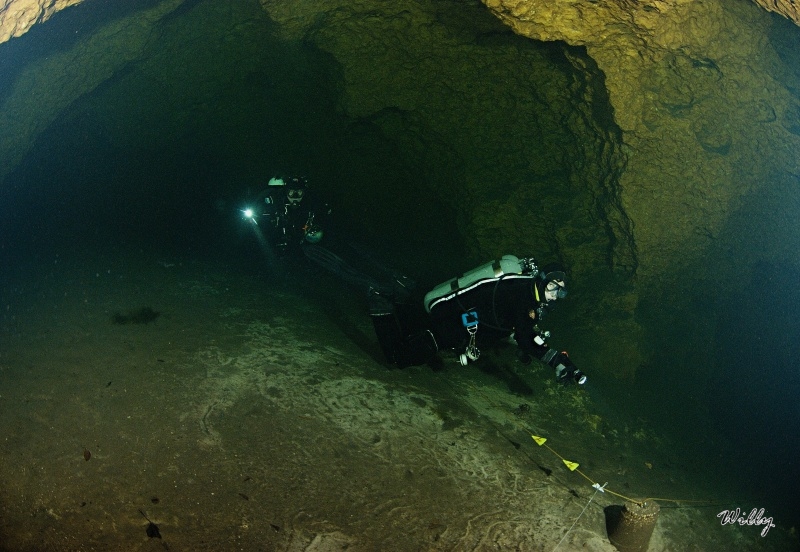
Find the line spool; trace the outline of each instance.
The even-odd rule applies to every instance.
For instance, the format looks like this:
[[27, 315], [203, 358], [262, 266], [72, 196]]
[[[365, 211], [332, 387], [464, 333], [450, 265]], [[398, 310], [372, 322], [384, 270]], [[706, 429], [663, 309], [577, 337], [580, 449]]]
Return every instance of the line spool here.
[[623, 506], [613, 505], [609, 506], [604, 509], [606, 516], [606, 527], [609, 540], [620, 552], [646, 552], [657, 520], [660, 509], [659, 505], [651, 500], [645, 500], [640, 502], [626, 501]]

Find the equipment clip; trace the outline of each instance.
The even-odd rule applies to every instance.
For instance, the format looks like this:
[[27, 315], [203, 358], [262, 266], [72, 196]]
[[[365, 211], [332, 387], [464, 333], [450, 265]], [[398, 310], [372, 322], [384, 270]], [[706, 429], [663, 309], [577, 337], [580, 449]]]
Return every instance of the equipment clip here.
[[468, 344], [464, 353], [459, 356], [460, 363], [465, 367], [470, 360], [474, 361], [479, 358], [480, 352], [476, 344], [476, 335], [478, 327], [478, 317], [476, 311], [472, 311], [462, 314], [462, 323], [470, 336]]
[[591, 486], [594, 488], [598, 491], [605, 493], [605, 488], [608, 483], [608, 481], [601, 486], [599, 483], [595, 483]]

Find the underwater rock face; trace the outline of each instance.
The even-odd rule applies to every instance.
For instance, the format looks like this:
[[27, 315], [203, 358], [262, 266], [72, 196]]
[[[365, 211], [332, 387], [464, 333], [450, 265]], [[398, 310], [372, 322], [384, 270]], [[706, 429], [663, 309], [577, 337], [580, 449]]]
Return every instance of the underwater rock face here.
[[[668, 1], [618, 2], [527, 0], [483, 0], [492, 11], [519, 34], [543, 41], [561, 40], [584, 47], [604, 73], [616, 124], [620, 125], [628, 163], [619, 183], [624, 211], [633, 223], [638, 263], [636, 293], [641, 299], [673, 305], [666, 317], [686, 318], [692, 298], [686, 290], [699, 280], [715, 288], [732, 286], [744, 266], [751, 265], [761, 256], [791, 257], [791, 245], [764, 244], [770, 251], [740, 251], [726, 258], [721, 252], [732, 239], [729, 231], [746, 197], [770, 193], [776, 181], [791, 180], [799, 167], [795, 153], [800, 145], [796, 131], [798, 78], [786, 67], [768, 38], [782, 22], [749, 3]], [[709, 260], [718, 256], [717, 264], [709, 271]]]
[[755, 2], [766, 10], [780, 14], [796, 23], [800, 24], [800, 10], [794, 0], [752, 0]]
[[34, 24], [43, 22], [50, 18], [53, 14], [69, 6], [79, 3], [83, 0], [5, 0], [0, 7], [0, 43], [7, 41], [11, 38], [20, 36], [29, 30]]
[[[550, 2], [542, 0], [485, 0], [486, 5], [517, 32], [541, 41], [561, 40], [584, 46], [606, 76], [611, 102], [630, 155], [622, 181], [623, 202], [635, 225], [640, 277], [655, 276], [674, 264], [675, 256], [686, 257], [686, 253], [702, 254], [704, 247], [697, 235], [716, 236], [725, 223], [732, 202], [764, 180], [757, 160], [765, 144], [772, 142], [779, 156], [794, 139], [789, 131], [774, 122], [776, 113], [792, 113], [797, 102], [785, 85], [774, 77], [784, 72], [774, 51], [763, 38], [770, 32], [770, 18], [749, 5], [708, 2]], [[797, 163], [788, 155], [777, 161], [790, 173]]]
[[0, 160], [0, 184], [29, 150], [39, 135], [74, 101], [93, 90], [112, 77], [120, 68], [144, 55], [154, 28], [160, 20], [182, 4], [182, 0], [165, 0], [151, 8], [137, 11], [107, 24], [94, 33], [76, 34], [74, 44], [68, 49], [57, 51], [33, 61], [14, 74], [4, 97], [0, 97]]
[[[53, 14], [69, 6], [81, 3], [83, 0], [5, 0], [0, 9], [0, 43], [7, 41], [11, 38], [20, 36], [26, 32], [35, 24], [43, 22], [50, 18]], [[800, 14], [798, 8], [792, 0], [752, 0], [757, 4], [770, 11], [778, 13], [795, 22], [800, 22]], [[623, 9], [636, 9], [636, 4], [631, 2], [621, 2], [619, 6]], [[665, 2], [651, 2], [652, 5], [665, 4]]]

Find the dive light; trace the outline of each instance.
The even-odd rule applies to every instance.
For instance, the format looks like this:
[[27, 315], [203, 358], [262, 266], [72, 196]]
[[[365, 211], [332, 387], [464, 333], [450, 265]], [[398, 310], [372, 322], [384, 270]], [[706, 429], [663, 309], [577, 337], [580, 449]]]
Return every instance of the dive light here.
[[256, 219], [255, 218], [255, 214], [252, 208], [246, 208], [241, 210], [244, 219], [249, 221], [256, 225], [258, 224]]

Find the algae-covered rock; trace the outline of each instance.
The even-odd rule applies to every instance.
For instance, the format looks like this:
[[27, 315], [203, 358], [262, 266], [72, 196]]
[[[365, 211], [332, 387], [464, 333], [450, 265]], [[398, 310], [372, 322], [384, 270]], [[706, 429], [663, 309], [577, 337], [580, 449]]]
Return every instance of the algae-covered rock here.
[[48, 20], [53, 14], [72, 5], [82, 2], [82, 0], [5, 0], [0, 7], [0, 44], [14, 37], [20, 36], [29, 30], [34, 24], [38, 24]]
[[181, 4], [181, 0], [166, 0], [149, 9], [135, 12], [121, 19], [113, 20], [92, 34], [78, 37], [68, 49], [56, 50], [20, 69], [5, 95], [0, 97], [0, 160], [0, 184], [29, 150], [39, 135], [66, 109], [75, 101], [113, 77], [122, 67], [140, 58], [145, 54], [149, 40], [153, 37], [153, 30], [160, 20]]
[[[552, 2], [541, 0], [485, 0], [485, 4], [517, 33], [539, 40], [561, 40], [583, 46], [605, 76], [615, 121], [620, 126], [628, 163], [618, 182], [623, 210], [632, 222], [637, 262], [635, 297], [632, 314], [657, 303], [664, 309], [656, 324], [680, 324], [683, 318], [697, 316], [687, 290], [702, 273], [718, 288], [733, 286], [743, 266], [751, 265], [764, 253], [764, 249], [739, 250], [735, 259], [720, 253], [736, 243], [728, 228], [737, 226], [741, 203], [751, 194], [771, 194], [771, 183], [797, 173], [797, 126], [797, 76], [789, 74], [772, 42], [765, 39], [780, 22], [751, 5], [716, 2], [652, 1], [648, 2]], [[781, 244], [769, 244], [771, 254], [790, 256], [795, 239]], [[651, 326], [651, 336], [660, 331]]]

